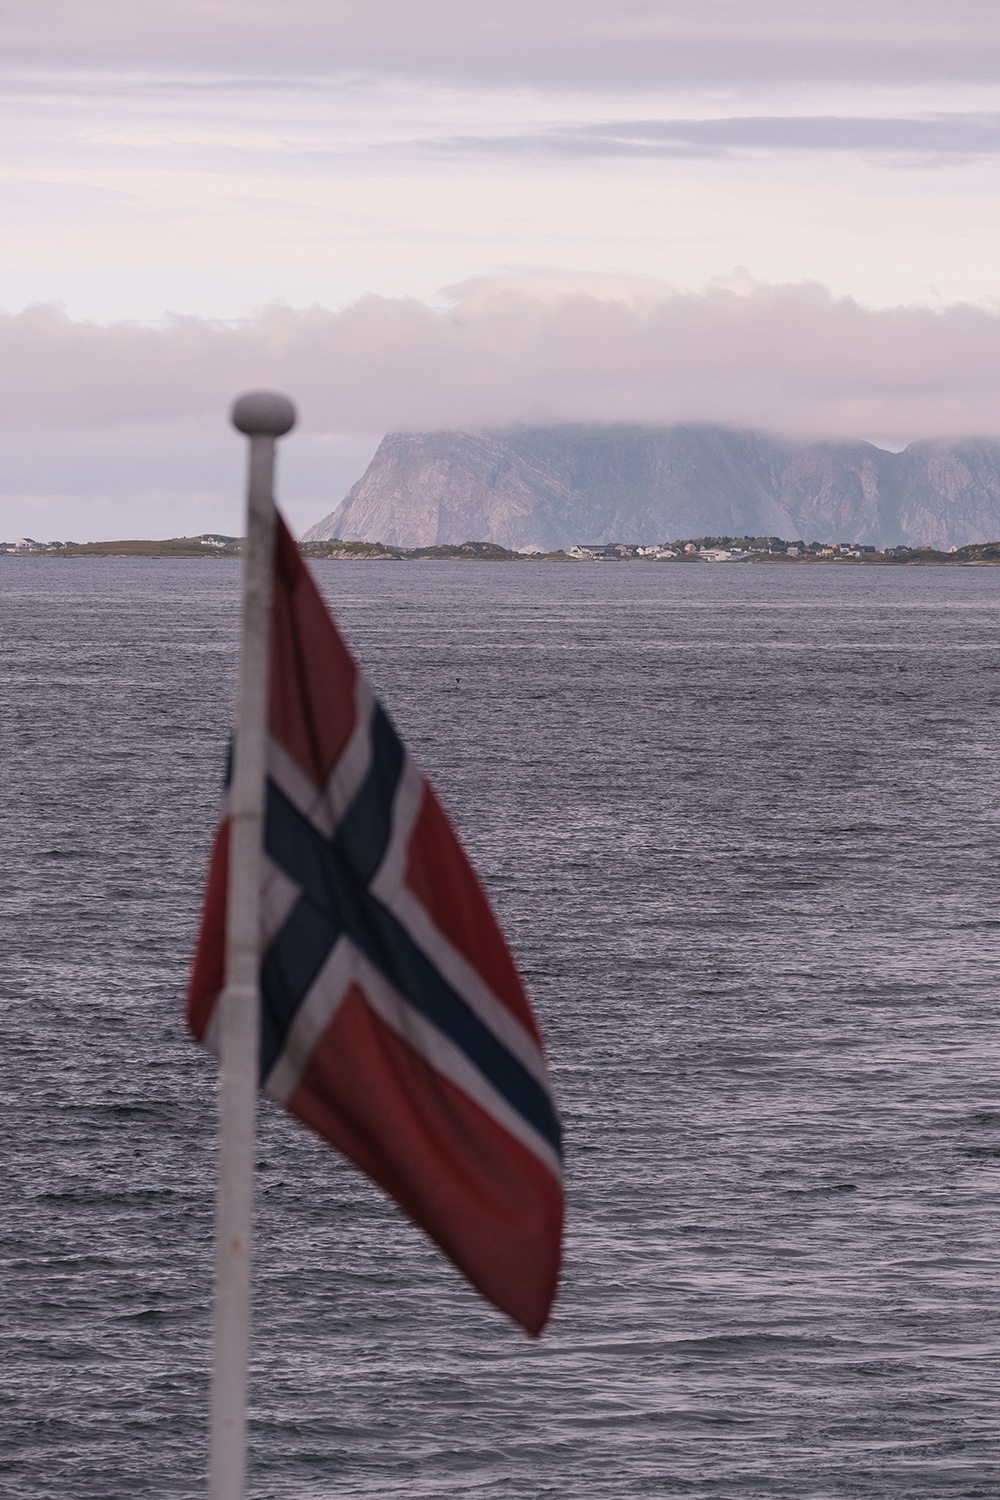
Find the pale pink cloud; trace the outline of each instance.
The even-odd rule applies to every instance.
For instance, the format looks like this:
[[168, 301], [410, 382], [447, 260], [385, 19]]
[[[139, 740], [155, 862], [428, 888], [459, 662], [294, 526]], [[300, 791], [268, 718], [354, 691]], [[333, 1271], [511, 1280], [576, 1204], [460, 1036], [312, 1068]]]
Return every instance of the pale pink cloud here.
[[48, 306], [0, 316], [0, 428], [11, 433], [197, 419], [219, 421], [236, 391], [263, 385], [287, 390], [300, 405], [305, 430], [317, 433], [439, 429], [527, 422], [715, 422], [800, 436], [865, 437], [900, 443], [930, 437], [1000, 432], [1000, 310], [969, 305], [871, 309], [810, 284], [765, 286], [743, 279], [711, 284], [700, 293], [673, 292], [649, 282], [496, 279], [459, 287], [445, 307], [372, 295], [343, 310], [274, 308], [232, 325], [186, 316], [155, 326], [81, 323]]

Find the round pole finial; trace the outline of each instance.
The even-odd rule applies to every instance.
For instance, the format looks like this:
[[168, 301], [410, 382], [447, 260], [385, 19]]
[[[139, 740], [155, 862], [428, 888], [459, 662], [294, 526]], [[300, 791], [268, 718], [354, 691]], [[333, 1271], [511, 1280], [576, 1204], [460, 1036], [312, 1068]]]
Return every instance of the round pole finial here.
[[234, 402], [231, 413], [232, 424], [241, 432], [248, 436], [261, 436], [280, 437], [291, 430], [296, 420], [296, 410], [291, 401], [282, 394], [265, 391], [254, 391], [243, 394]]

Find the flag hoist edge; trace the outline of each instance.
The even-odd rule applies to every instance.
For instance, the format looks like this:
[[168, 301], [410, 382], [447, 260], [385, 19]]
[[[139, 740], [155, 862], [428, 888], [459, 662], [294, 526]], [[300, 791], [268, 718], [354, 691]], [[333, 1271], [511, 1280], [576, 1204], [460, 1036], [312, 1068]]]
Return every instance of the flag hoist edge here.
[[[561, 1134], [538, 1030], [520, 979], [484, 892], [433, 790], [414, 764], [336, 628], [281, 517], [277, 518], [271, 634], [264, 874], [260, 896], [261, 980], [260, 1087], [380, 1184], [483, 1294], [533, 1335], [542, 1331], [554, 1299], [559, 1272], [563, 1213]], [[224, 811], [211, 857], [204, 907], [188, 996], [188, 1020], [194, 1036], [215, 1052], [215, 1008], [224, 980], [228, 821]]]

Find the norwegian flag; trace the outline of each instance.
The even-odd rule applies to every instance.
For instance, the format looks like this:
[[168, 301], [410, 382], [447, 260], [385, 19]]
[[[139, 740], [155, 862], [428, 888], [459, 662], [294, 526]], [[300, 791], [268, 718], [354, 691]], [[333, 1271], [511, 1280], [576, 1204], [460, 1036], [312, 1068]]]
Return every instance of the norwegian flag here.
[[[418, 771], [339, 634], [285, 524], [277, 517], [272, 615], [264, 875], [260, 896], [261, 1088], [379, 1183], [483, 1294], [533, 1336], [542, 1331], [554, 1299], [559, 1270], [563, 1211], [561, 1132], [537, 1027], [518, 974], [478, 880], [430, 785]], [[216, 1006], [224, 981], [228, 822], [224, 814], [214, 845], [187, 1004], [188, 1021], [195, 1038], [215, 1052]]]

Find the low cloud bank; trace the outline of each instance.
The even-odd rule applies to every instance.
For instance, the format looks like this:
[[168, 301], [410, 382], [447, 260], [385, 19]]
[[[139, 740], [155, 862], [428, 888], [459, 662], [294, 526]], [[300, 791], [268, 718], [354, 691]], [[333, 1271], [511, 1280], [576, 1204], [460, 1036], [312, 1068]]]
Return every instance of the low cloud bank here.
[[320, 434], [570, 422], [712, 422], [803, 437], [870, 438], [900, 445], [919, 438], [1000, 433], [1000, 309], [969, 306], [870, 309], [809, 284], [766, 287], [746, 279], [713, 283], [700, 293], [678, 293], [651, 283], [497, 278], [456, 288], [447, 307], [371, 296], [343, 310], [273, 308], [235, 325], [184, 316], [153, 326], [83, 323], [50, 306], [0, 316], [0, 429], [8, 434], [222, 419], [235, 392], [263, 385], [288, 391], [299, 404], [305, 430]]

